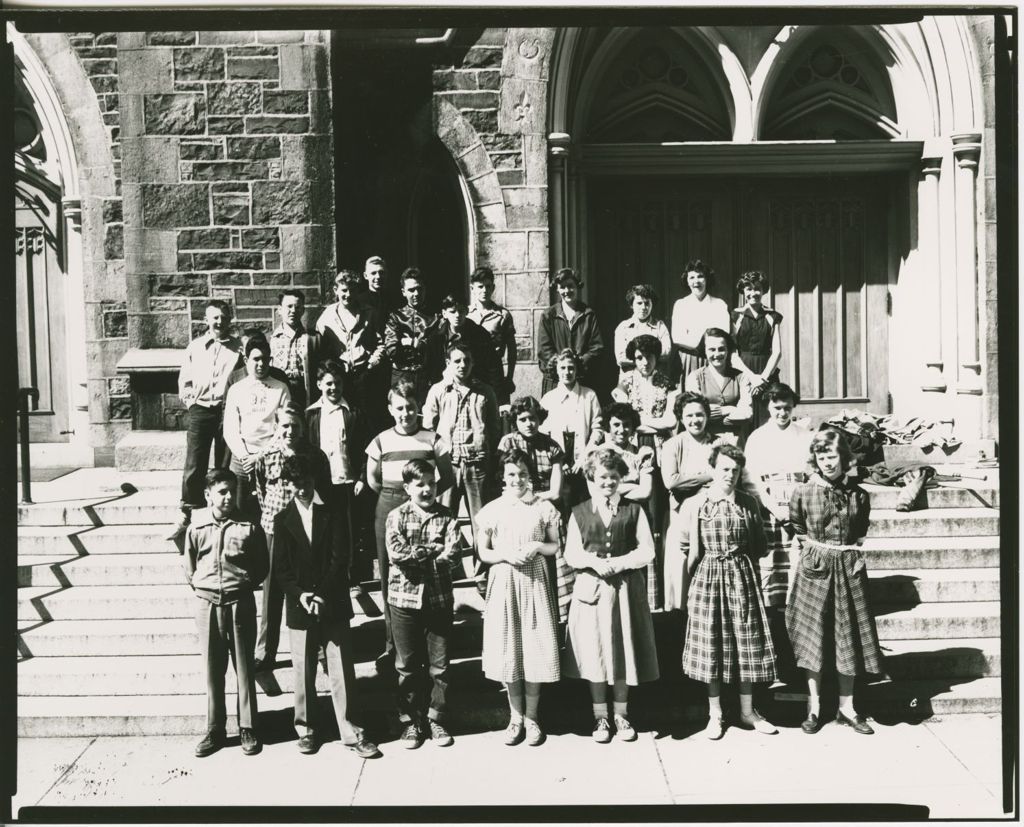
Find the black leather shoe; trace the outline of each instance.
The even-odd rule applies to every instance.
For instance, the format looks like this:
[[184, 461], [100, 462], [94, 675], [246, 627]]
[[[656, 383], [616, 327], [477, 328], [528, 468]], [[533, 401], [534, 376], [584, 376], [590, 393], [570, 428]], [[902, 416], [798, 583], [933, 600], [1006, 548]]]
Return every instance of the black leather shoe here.
[[259, 753], [262, 749], [262, 745], [252, 728], [240, 728], [240, 741], [243, 754], [248, 755], [254, 755]]
[[381, 753], [377, 746], [364, 738], [360, 738], [357, 742], [345, 745], [347, 749], [353, 752], [362, 759], [372, 759], [381, 757]]
[[298, 748], [301, 754], [313, 754], [317, 752], [319, 748], [319, 743], [315, 734], [311, 732], [301, 737], [298, 742]]
[[802, 722], [801, 727], [802, 731], [807, 734], [815, 734], [820, 728], [820, 724], [818, 715], [813, 713], [808, 713], [807, 718]]
[[209, 731], [195, 748], [195, 757], [205, 757], [218, 751], [224, 746], [225, 736], [223, 732], [217, 731]]
[[860, 734], [869, 735], [874, 734], [874, 730], [862, 715], [856, 714], [852, 720], [839, 711], [835, 719], [837, 724], [850, 727], [856, 732]]

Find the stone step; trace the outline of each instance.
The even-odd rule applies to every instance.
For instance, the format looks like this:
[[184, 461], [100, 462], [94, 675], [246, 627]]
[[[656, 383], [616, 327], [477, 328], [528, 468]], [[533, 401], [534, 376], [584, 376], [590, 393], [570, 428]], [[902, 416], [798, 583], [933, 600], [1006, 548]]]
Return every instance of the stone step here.
[[886, 640], [881, 642], [886, 673], [895, 680], [995, 677], [1001, 675], [1001, 640], [997, 638], [960, 638], [954, 640], [936, 639]]
[[[986, 481], [963, 480], [925, 488], [916, 504], [920, 510], [943, 508], [988, 507], [998, 507], [1000, 503], [998, 486]], [[872, 509], [895, 509], [903, 488], [862, 483], [862, 487], [870, 494]]]
[[74, 526], [18, 526], [18, 556], [25, 555], [62, 555], [66, 557], [80, 555], [108, 555], [177, 553], [178, 549], [174, 542], [166, 539], [172, 528], [172, 523], [160, 524], [117, 525], [92, 527]]
[[67, 499], [47, 502], [39, 501], [31, 505], [18, 504], [18, 526], [75, 526], [172, 524], [180, 517], [179, 502], [180, 494], [167, 489], [144, 489], [128, 496], [113, 496], [102, 498]]
[[72, 557], [65, 555], [19, 555], [17, 573], [18, 587], [49, 587], [72, 586], [76, 587], [104, 585], [128, 587], [154, 585], [180, 586], [184, 583], [183, 557], [176, 551], [145, 554], [107, 554]]
[[[58, 737], [114, 735], [199, 735], [205, 730], [205, 697], [201, 694], [177, 694], [134, 696], [31, 696], [18, 698], [18, 735], [22, 737]], [[975, 712], [998, 713], [1001, 709], [999, 678], [982, 678], [964, 682], [946, 680], [882, 681], [867, 687], [860, 703], [879, 721], [924, 720], [932, 716]], [[643, 730], [683, 721], [701, 721], [707, 717], [703, 686], [690, 682], [682, 694], [677, 686], [657, 683], [638, 686], [631, 694], [634, 723]], [[587, 732], [590, 712], [583, 681], [564, 681], [544, 688], [540, 720], [552, 733], [572, 731]], [[505, 694], [494, 684], [485, 691], [460, 695], [459, 703], [452, 705], [448, 726], [456, 734], [501, 730], [509, 720]], [[274, 697], [258, 696], [259, 726], [265, 738], [271, 732], [283, 738], [291, 737], [293, 696], [286, 692]], [[394, 711], [381, 707], [363, 712], [359, 717], [371, 736], [387, 742], [387, 732], [394, 733]], [[327, 695], [318, 696], [318, 709], [324, 721], [334, 720]], [[228, 714], [228, 733], [235, 736], [238, 728], [233, 714]], [[795, 704], [782, 702], [774, 704], [776, 715]], [[235, 696], [226, 697], [228, 711], [235, 708]]]
[[998, 568], [1000, 561], [999, 536], [953, 536], [885, 538], [868, 536], [862, 548], [869, 571], [880, 569], [931, 569]]
[[886, 509], [872, 510], [868, 537], [940, 537], [963, 536], [994, 536], [999, 534], [999, 510], [995, 508], [972, 507], [968, 508], [935, 508], [911, 512], [902, 512]]
[[947, 602], [943, 603], [922, 603], [909, 609], [882, 605], [872, 605], [880, 640], [899, 639], [997, 638], [1000, 634], [1000, 604], [996, 602]]
[[968, 569], [919, 569], [915, 570], [881, 569], [869, 573], [868, 593], [872, 603], [912, 606], [923, 602], [953, 602], [998, 601], [1000, 597], [999, 568], [972, 568]]

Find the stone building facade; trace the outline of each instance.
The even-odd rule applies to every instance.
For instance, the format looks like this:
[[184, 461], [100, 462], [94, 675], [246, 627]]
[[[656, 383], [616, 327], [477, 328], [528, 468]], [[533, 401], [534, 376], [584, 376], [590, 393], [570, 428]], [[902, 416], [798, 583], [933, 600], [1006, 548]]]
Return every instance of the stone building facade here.
[[[942, 418], [964, 439], [998, 438], [997, 215], [998, 18], [982, 15], [887, 25], [446, 30], [428, 37], [388, 32], [388, 54], [415, 54], [424, 69], [424, 101], [395, 132], [409, 132], [411, 166], [441, 146], [437, 176], [419, 186], [419, 207], [392, 203], [393, 214], [410, 221], [395, 237], [415, 239], [417, 217], [431, 214], [431, 183], [446, 177], [458, 215], [450, 224], [460, 258], [445, 284], [465, 290], [470, 269], [487, 264], [497, 274], [497, 299], [512, 311], [517, 327], [519, 391], [539, 391], [535, 352], [539, 315], [552, 299], [547, 274], [566, 264], [580, 269], [610, 347], [614, 320], [625, 316], [624, 286], [640, 280], [655, 283], [664, 316], [682, 292], [677, 275], [687, 258], [709, 258], [721, 275], [717, 292], [733, 304], [731, 283], [742, 269], [766, 269], [773, 284], [770, 299], [789, 321], [782, 378], [798, 387], [811, 414], [850, 407]], [[349, 122], [337, 102], [357, 86], [368, 100], [388, 96], [369, 61], [361, 74], [336, 69], [356, 42], [352, 33], [324, 31], [21, 33], [10, 26], [26, 144], [19, 138], [18, 175], [54, 204], [53, 260], [67, 275], [61, 317], [44, 319], [45, 349], [32, 344], [25, 374], [66, 389], [39, 410], [34, 440], [83, 447], [104, 463], [125, 435], [181, 428], [174, 373], [209, 298], [230, 300], [240, 326], [272, 327], [279, 289], [299, 286], [308, 296], [307, 323], [314, 321], [338, 266], [359, 269], [369, 251], [385, 255], [395, 276], [425, 248], [366, 250], [344, 217], [379, 207], [344, 204], [348, 180], [370, 192], [383, 178], [356, 180], [367, 157], [349, 150]], [[28, 239], [39, 218], [19, 205], [19, 231]]]

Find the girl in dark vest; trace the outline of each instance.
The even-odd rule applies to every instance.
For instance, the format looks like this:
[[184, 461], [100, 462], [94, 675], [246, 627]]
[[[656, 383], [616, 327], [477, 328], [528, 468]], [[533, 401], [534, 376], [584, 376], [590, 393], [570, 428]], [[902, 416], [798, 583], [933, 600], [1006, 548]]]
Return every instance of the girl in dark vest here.
[[601, 744], [611, 740], [612, 730], [607, 703], [608, 687], [612, 687], [614, 728], [618, 740], [635, 741], [636, 733], [628, 719], [628, 687], [659, 678], [652, 619], [647, 603], [647, 589], [643, 570], [654, 558], [654, 543], [647, 517], [639, 504], [623, 499], [617, 489], [628, 469], [622, 457], [612, 449], [599, 449], [587, 457], [586, 474], [592, 485], [593, 498], [575, 507], [569, 520], [564, 559], [576, 573], [569, 610], [566, 648], [562, 668], [563, 675], [589, 680], [595, 721], [592, 737]]

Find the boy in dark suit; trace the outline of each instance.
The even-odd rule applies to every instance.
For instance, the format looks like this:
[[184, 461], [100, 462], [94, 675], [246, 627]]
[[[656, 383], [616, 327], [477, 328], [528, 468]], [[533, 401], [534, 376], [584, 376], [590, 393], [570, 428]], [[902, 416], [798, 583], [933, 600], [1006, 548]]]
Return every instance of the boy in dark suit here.
[[292, 501], [274, 519], [274, 571], [286, 599], [285, 611], [290, 640], [294, 673], [295, 727], [299, 736], [298, 747], [302, 754], [315, 754], [320, 744], [315, 727], [316, 673], [319, 648], [324, 647], [333, 703], [341, 738], [346, 747], [364, 759], [379, 757], [380, 752], [348, 718], [349, 695], [354, 682], [349, 625], [353, 613], [346, 580], [348, 527], [346, 512], [329, 508], [314, 491], [312, 467], [307, 457], [296, 455], [285, 459], [279, 476], [292, 493]]

